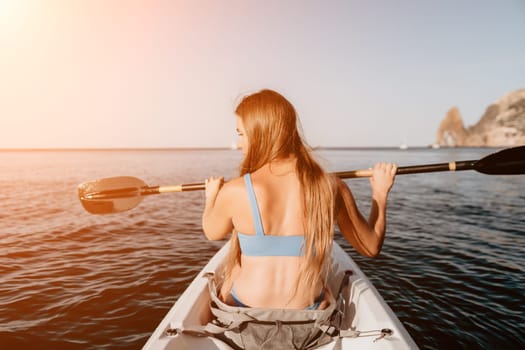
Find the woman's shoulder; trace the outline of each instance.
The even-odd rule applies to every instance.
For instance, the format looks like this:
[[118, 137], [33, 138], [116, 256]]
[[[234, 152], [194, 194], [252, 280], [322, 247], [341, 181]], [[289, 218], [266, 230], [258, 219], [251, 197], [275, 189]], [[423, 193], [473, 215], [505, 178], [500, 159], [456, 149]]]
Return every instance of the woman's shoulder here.
[[230, 179], [224, 183], [219, 192], [217, 196], [216, 205], [219, 206], [225, 206], [231, 208], [236, 202], [237, 204], [239, 200], [243, 195], [242, 191], [243, 187], [243, 179], [239, 177], [237, 178]]
[[224, 184], [222, 189], [221, 192], [224, 191], [228, 193], [229, 194], [234, 194], [244, 189], [244, 181], [243, 177], [236, 177], [229, 180]]

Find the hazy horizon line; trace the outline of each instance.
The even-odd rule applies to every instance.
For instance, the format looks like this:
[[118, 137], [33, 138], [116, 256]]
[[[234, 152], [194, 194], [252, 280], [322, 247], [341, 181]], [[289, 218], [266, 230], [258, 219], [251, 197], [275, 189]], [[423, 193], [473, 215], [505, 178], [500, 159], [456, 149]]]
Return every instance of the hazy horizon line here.
[[[50, 148], [0, 148], [0, 152], [54, 152], [58, 151], [71, 152], [83, 152], [126, 151], [126, 152], [133, 151], [194, 151], [223, 150], [230, 150], [234, 151], [239, 149], [234, 149], [230, 147], [92, 147], [81, 147], [77, 148], [73, 147], [68, 147], [60, 148], [52, 147]], [[313, 147], [313, 150], [364, 150], [368, 149], [373, 150], [399, 150], [422, 149], [433, 149], [432, 145], [428, 145], [426, 146], [409, 146], [406, 148], [402, 148], [398, 146], [325, 146]], [[464, 149], [473, 148], [503, 148], [501, 147], [479, 146], [478, 147], [472, 146], [466, 147], [462, 146], [448, 147], [444, 146], [436, 149], [447, 149], [460, 148]]]

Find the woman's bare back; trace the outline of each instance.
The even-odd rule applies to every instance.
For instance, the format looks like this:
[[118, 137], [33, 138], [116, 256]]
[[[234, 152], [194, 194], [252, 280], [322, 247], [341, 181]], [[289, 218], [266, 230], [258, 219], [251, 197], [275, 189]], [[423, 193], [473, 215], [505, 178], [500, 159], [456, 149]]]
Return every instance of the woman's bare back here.
[[[232, 283], [238, 296], [244, 303], [253, 307], [302, 308], [312, 304], [322, 290], [322, 286], [296, 291], [297, 279], [300, 269], [300, 261], [303, 257], [283, 256], [247, 256], [241, 255], [241, 267], [232, 274]], [[265, 234], [277, 236], [304, 235], [303, 218], [304, 214], [302, 201], [300, 184], [295, 172], [295, 160], [289, 159], [265, 165], [251, 175], [254, 190]], [[243, 190], [237, 191], [238, 197], [234, 205], [233, 225], [235, 230], [244, 234], [255, 234], [255, 228], [247, 191], [242, 180], [236, 179]]]

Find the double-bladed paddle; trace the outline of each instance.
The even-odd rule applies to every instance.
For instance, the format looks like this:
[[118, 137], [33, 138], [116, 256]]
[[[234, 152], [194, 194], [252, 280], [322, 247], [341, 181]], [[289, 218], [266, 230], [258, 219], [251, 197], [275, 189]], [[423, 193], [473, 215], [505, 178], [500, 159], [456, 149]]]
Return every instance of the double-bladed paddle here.
[[[100, 179], [83, 183], [78, 186], [78, 194], [83, 207], [91, 214], [105, 214], [122, 212], [134, 208], [142, 201], [145, 196], [156, 194], [171, 192], [196, 191], [205, 189], [205, 183], [194, 183], [169, 186], [149, 186], [143, 181], [135, 177], [125, 176]], [[396, 174], [399, 175], [434, 172], [474, 170], [483, 174], [496, 175], [510, 175], [525, 174], [525, 146], [521, 146], [505, 149], [476, 160], [398, 167]], [[339, 178], [350, 178], [371, 177], [373, 171], [369, 169], [333, 173]]]

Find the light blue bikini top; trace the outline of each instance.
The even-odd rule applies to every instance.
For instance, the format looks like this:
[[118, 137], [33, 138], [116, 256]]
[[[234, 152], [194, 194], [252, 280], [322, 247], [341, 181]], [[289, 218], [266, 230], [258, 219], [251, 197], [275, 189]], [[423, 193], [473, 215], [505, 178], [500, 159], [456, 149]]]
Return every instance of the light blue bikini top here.
[[304, 241], [304, 235], [281, 236], [269, 235], [265, 235], [259, 210], [250, 174], [244, 174], [244, 181], [248, 192], [251, 209], [255, 227], [255, 235], [249, 235], [238, 232], [238, 238], [242, 254], [246, 256], [303, 256], [302, 248]]

